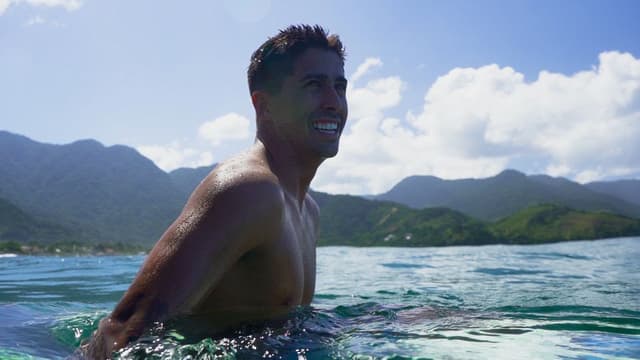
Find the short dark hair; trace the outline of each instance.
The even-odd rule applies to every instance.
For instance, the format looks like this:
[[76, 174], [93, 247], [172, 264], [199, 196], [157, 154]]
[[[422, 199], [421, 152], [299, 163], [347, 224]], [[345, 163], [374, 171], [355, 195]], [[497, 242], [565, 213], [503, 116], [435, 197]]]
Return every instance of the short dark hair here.
[[301, 53], [310, 48], [317, 48], [335, 51], [344, 64], [345, 51], [338, 35], [333, 34], [329, 35], [327, 31], [318, 25], [291, 25], [266, 41], [252, 54], [250, 63], [247, 73], [250, 94], [257, 90], [266, 90], [270, 92], [276, 92], [280, 89], [284, 76], [291, 73], [294, 61]]

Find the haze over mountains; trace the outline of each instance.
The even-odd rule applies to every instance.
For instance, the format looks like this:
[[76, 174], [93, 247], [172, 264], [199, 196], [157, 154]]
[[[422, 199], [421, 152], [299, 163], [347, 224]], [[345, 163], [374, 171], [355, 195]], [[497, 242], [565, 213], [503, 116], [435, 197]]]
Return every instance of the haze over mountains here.
[[[65, 145], [43, 144], [9, 132], [0, 131], [0, 241], [7, 240], [52, 242], [62, 239], [101, 242], [129, 242], [151, 246], [179, 213], [192, 190], [214, 166], [193, 169], [183, 168], [167, 173], [132, 148], [118, 145], [107, 147], [93, 140], [83, 140]], [[403, 237], [404, 245], [417, 245], [420, 236], [430, 236], [434, 245], [504, 242], [495, 229], [490, 229], [481, 220], [494, 220], [514, 214], [531, 206], [550, 203], [561, 207], [538, 207], [536, 211], [570, 219], [588, 219], [586, 214], [568, 213], [566, 207], [579, 210], [602, 211], [640, 219], [640, 179], [582, 185], [565, 179], [545, 176], [527, 176], [511, 169], [493, 177], [485, 179], [446, 180], [425, 176], [408, 177], [388, 192], [375, 197], [378, 201], [355, 197], [316, 193], [316, 198], [322, 208], [320, 243], [328, 244], [374, 245], [386, 238], [386, 243], [395, 244]], [[606, 221], [633, 233], [637, 220], [612, 218]], [[411, 208], [439, 207], [436, 209], [415, 210]], [[603, 234], [618, 234], [610, 231]]]
[[610, 195], [620, 199], [626, 200], [628, 202], [640, 205], [640, 180], [634, 179], [630, 179], [626, 180], [621, 180], [606, 182], [592, 182], [584, 185], [588, 188], [594, 191]]

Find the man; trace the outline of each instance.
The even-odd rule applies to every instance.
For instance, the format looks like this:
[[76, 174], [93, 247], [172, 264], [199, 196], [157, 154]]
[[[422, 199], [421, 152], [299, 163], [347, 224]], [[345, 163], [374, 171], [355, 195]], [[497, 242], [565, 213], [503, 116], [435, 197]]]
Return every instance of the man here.
[[103, 358], [140, 336], [152, 323], [180, 316], [196, 316], [214, 320], [210, 324], [222, 327], [242, 321], [271, 318], [283, 315], [296, 306], [310, 304], [315, 286], [315, 248], [318, 229], [318, 207], [307, 191], [318, 167], [326, 159], [336, 155], [340, 136], [347, 118], [346, 81], [344, 74], [344, 49], [337, 35], [328, 35], [320, 26], [289, 26], [267, 41], [252, 55], [248, 76], [251, 98], [256, 114], [257, 135], [255, 143], [249, 150], [218, 165], [201, 183], [192, 194], [181, 214], [167, 230], [152, 250], [132, 284], [110, 316], [102, 320], [86, 350], [90, 357]]

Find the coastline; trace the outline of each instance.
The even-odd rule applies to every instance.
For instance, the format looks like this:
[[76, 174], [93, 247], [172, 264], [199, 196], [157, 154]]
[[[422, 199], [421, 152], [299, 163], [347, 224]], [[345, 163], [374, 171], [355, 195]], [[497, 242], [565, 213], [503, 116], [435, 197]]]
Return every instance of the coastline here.
[[[146, 255], [152, 249], [141, 246], [130, 246], [126, 250], [118, 247], [110, 247], [104, 244], [84, 245], [73, 250], [47, 247], [21, 246], [27, 250], [11, 251], [7, 252], [4, 246], [6, 242], [0, 241], [0, 258], [11, 258], [21, 256], [116, 256], [139, 255]], [[368, 245], [346, 244], [322, 244], [317, 246], [317, 248], [330, 247], [377, 248], [402, 248], [406, 247], [417, 248], [467, 247], [469, 246], [476, 247], [492, 245], [543, 245], [557, 243], [564, 243], [582, 241], [596, 241], [605, 240], [622, 239], [637, 236], [616, 236], [601, 238], [565, 239], [560, 239], [552, 241], [524, 241], [518, 242], [510, 241], [490, 242], [490, 243], [479, 241], [475, 243], [464, 243], [444, 245], [432, 244], [419, 245], [411, 244], [378, 244]]]

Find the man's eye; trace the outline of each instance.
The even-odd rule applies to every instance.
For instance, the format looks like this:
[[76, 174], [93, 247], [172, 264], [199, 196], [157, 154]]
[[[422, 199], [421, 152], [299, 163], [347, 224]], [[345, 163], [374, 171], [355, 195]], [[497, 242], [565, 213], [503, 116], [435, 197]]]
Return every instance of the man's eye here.
[[347, 85], [345, 84], [336, 84], [335, 89], [336, 87], [336, 92], [339, 94], [343, 94], [347, 92]]
[[308, 81], [305, 85], [307, 87], [316, 87], [320, 86], [320, 81], [316, 80], [310, 80], [312, 81]]

